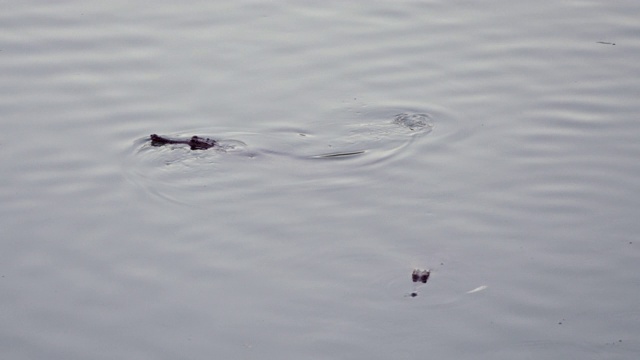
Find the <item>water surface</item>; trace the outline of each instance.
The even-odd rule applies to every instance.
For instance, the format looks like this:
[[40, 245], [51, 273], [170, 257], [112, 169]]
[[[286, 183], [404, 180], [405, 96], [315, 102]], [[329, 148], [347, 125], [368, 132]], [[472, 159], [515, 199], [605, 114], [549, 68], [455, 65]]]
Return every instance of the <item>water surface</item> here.
[[[346, 359], [435, 358], [531, 359], [535, 358], [630, 359], [640, 354], [640, 296], [638, 234], [640, 134], [638, 8], [637, 2], [545, 1], [532, 6], [496, 0], [482, 4], [460, 1], [345, 3], [262, 2], [106, 3], [69, 1], [47, 4], [28, 2], [6, 4], [0, 18], [0, 151], [0, 226], [2, 233], [0, 244], [0, 348], [4, 358], [96, 359], [255, 358]], [[214, 136], [225, 148], [194, 152], [182, 146], [151, 147], [146, 140], [150, 133]], [[419, 130], [393, 123], [397, 114], [424, 114], [428, 122]], [[432, 269], [428, 283], [415, 287], [410, 278], [413, 268]]]

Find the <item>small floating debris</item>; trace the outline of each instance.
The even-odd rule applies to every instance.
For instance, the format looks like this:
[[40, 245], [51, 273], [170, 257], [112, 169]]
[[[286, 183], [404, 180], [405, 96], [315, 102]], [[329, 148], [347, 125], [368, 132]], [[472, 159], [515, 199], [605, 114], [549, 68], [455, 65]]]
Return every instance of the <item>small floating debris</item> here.
[[430, 275], [430, 271], [426, 270], [414, 269], [412, 275], [412, 280], [413, 282], [417, 282], [419, 281], [426, 284]]
[[426, 284], [429, 278], [430, 274], [430, 270], [414, 269], [411, 275], [412, 282], [416, 283], [414, 286], [414, 290], [409, 294], [412, 298], [418, 296], [417, 288], [420, 283], [425, 284]]
[[616, 45], [615, 43], [602, 41], [597, 41], [596, 43], [600, 44], [611, 45]]

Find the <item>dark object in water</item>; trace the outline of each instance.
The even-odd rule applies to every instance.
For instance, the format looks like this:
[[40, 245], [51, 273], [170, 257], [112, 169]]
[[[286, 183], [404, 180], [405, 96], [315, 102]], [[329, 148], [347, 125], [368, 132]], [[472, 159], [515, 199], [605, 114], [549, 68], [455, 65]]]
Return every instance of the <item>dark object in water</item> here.
[[430, 275], [430, 271], [426, 270], [414, 269], [412, 275], [412, 280], [413, 282], [417, 282], [419, 281], [426, 284]]
[[411, 278], [413, 282], [418, 284], [414, 284], [413, 289], [413, 291], [407, 296], [415, 297], [419, 296], [418, 295], [418, 288], [421, 284], [418, 283], [426, 284], [429, 278], [430, 274], [430, 270], [428, 270], [414, 269], [411, 275]]
[[193, 136], [189, 139], [180, 139], [170, 138], [162, 136], [155, 134], [150, 134], [151, 146], [162, 146], [168, 144], [185, 144], [190, 146], [191, 150], [204, 150], [208, 149], [217, 145], [216, 140], [197, 136]]

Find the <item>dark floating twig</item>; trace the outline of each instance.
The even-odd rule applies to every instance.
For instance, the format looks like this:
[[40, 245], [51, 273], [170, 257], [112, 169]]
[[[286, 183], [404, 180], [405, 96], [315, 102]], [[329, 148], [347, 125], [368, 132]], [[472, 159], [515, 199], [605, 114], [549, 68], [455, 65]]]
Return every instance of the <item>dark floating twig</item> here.
[[597, 41], [596, 43], [600, 44], [611, 45], [616, 45], [616, 44], [611, 42]]

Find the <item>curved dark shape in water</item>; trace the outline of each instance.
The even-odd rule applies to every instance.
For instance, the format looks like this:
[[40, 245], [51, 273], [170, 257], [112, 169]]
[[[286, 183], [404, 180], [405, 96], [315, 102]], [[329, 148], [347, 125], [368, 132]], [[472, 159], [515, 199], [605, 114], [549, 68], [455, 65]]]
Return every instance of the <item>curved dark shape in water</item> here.
[[213, 139], [200, 137], [195, 135], [188, 139], [170, 138], [165, 136], [161, 136], [156, 134], [150, 134], [151, 146], [162, 146], [168, 144], [185, 144], [190, 146], [191, 150], [205, 150], [213, 147], [217, 145], [217, 141]]

